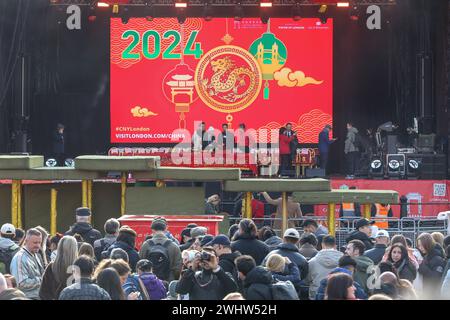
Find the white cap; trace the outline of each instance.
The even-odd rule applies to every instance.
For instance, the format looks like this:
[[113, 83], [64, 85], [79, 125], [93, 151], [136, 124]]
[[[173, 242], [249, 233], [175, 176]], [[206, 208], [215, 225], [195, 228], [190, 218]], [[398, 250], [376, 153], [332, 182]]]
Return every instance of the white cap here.
[[287, 229], [284, 233], [284, 236], [282, 237], [288, 237], [297, 239], [301, 239], [300, 238], [299, 232], [296, 229], [292, 228]]
[[389, 234], [386, 230], [380, 229], [376, 234], [375, 238], [384, 237], [390, 238]]
[[15, 235], [15, 228], [12, 224], [8, 223], [6, 223], [2, 225], [0, 232], [2, 234], [11, 234]]

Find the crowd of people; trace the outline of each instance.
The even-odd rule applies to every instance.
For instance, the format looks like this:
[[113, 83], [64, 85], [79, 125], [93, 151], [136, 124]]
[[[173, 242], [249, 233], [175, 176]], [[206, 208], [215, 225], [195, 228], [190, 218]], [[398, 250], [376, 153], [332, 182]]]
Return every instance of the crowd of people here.
[[2, 224], [0, 242], [0, 300], [237, 300], [367, 300], [450, 299], [450, 237], [439, 233], [422, 233], [414, 242], [400, 234], [391, 236], [386, 230], [380, 229], [373, 235], [372, 221], [363, 218], [357, 221], [355, 231], [349, 234], [345, 246], [340, 247], [335, 237], [325, 233], [315, 220], [305, 220], [300, 233], [296, 228], [289, 228], [279, 237], [270, 226], [264, 226], [259, 229], [251, 219], [243, 219], [231, 226], [227, 234], [211, 235], [205, 227], [194, 224], [187, 225], [177, 240], [168, 230], [167, 221], [162, 217], [155, 218], [149, 228], [147, 236], [137, 250], [137, 234], [133, 229], [112, 218], [104, 223], [104, 236], [90, 225], [91, 210], [79, 207], [76, 211], [76, 223], [64, 234], [51, 235], [40, 226], [23, 231], [8, 223]]

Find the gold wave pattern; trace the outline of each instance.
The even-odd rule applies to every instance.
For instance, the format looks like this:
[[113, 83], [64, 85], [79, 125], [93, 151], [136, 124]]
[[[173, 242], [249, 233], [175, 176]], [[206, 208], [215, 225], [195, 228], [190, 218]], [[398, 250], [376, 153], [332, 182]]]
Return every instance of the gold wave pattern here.
[[305, 73], [301, 71], [296, 71], [292, 72], [291, 68], [284, 68], [274, 73], [274, 78], [277, 82], [280, 87], [301, 87], [305, 86], [309, 84], [316, 85], [322, 84], [324, 81], [319, 81], [311, 77], [306, 77]]
[[[327, 124], [332, 124], [332, 116], [326, 113], [319, 109], [314, 109], [309, 112], [304, 114], [296, 121], [288, 121], [292, 123], [293, 130], [297, 132], [300, 143], [317, 143], [319, 134], [325, 126]], [[262, 143], [271, 143], [272, 138], [276, 139], [278, 138], [278, 133], [272, 137], [270, 134], [271, 130], [277, 130], [286, 123], [281, 124], [277, 122], [270, 122], [265, 125], [260, 127], [257, 131], [258, 135], [258, 140]], [[262, 134], [261, 129], [266, 129], [268, 134]]]
[[[174, 39], [171, 37], [167, 39], [163, 39], [162, 36], [166, 30], [174, 30], [181, 33], [181, 27], [176, 18], [162, 18], [149, 21], [143, 18], [130, 19], [127, 25], [122, 23], [120, 18], [113, 18], [111, 21], [111, 42], [110, 46], [111, 52], [111, 63], [125, 69], [140, 62], [142, 58], [138, 59], [122, 59], [122, 52], [128, 47], [131, 42], [131, 38], [125, 40], [121, 39], [122, 34], [127, 30], [136, 30], [142, 36], [143, 33], [149, 30], [155, 30], [161, 35], [161, 54], [173, 43]], [[201, 30], [202, 26], [202, 19], [198, 18], [187, 18], [183, 29], [184, 35], [182, 40], [184, 48], [185, 47], [192, 31], [197, 30]], [[139, 41], [138, 45], [134, 48], [133, 52], [140, 52], [142, 55], [142, 41]], [[149, 37], [149, 45], [150, 51], [154, 46], [154, 37]], [[181, 51], [180, 44], [174, 49], [173, 53], [180, 53]]]

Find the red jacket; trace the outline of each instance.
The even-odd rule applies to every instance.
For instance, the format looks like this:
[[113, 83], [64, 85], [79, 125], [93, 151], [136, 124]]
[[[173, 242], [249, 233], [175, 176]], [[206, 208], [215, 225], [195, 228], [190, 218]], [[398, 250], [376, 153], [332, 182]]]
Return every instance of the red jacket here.
[[279, 151], [280, 155], [289, 154], [290, 154], [290, 143], [294, 138], [294, 136], [288, 137], [285, 135], [279, 135]]

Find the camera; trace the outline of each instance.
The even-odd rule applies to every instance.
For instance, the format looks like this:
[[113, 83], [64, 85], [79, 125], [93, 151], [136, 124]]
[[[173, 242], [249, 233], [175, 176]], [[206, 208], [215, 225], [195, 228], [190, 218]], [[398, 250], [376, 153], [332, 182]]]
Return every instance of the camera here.
[[200, 260], [203, 261], [209, 261], [211, 260], [212, 254], [206, 251], [202, 251], [200, 255]]

